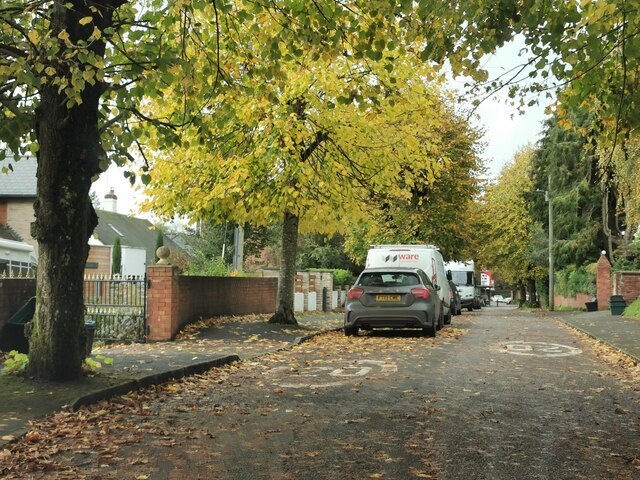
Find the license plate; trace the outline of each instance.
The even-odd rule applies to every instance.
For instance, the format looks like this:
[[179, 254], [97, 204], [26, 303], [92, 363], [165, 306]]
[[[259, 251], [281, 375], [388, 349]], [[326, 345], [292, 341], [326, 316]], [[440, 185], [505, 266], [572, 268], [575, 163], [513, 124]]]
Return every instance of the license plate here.
[[401, 298], [400, 295], [376, 295], [376, 301], [381, 302], [399, 302]]

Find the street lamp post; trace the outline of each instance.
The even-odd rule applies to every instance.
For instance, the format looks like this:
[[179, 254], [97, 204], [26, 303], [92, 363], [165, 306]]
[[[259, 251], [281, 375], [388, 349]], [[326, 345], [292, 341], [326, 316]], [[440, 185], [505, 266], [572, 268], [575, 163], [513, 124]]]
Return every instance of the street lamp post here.
[[549, 311], [554, 311], [554, 267], [553, 244], [553, 211], [550, 193], [551, 187], [551, 178], [549, 174], [548, 179], [548, 186], [547, 190], [536, 190], [536, 192], [543, 192], [545, 196], [545, 200], [548, 204], [548, 258], [549, 266], [548, 279], [549, 283], [548, 304]]
[[548, 204], [548, 248], [549, 270], [549, 296], [548, 307], [550, 311], [554, 311], [554, 267], [553, 244], [553, 216], [552, 203], [550, 194], [551, 184], [551, 177], [549, 174], [548, 179], [548, 188], [545, 194], [545, 198]]

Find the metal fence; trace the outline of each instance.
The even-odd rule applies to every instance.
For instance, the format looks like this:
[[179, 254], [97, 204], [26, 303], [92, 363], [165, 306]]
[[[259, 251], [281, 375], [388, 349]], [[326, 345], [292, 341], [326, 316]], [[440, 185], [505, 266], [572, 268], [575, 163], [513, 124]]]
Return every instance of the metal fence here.
[[146, 336], [146, 293], [147, 285], [146, 276], [132, 277], [125, 277], [117, 276], [112, 277], [96, 276], [84, 278], [85, 321], [94, 321], [96, 325], [94, 339], [109, 341], [144, 341]]

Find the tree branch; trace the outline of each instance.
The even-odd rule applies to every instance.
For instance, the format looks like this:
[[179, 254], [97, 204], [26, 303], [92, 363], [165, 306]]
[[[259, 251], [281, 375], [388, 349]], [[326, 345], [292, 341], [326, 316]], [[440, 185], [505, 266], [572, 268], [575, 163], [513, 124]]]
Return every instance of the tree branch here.
[[0, 54], [4, 53], [7, 56], [14, 56], [18, 57], [23, 58], [27, 57], [27, 53], [24, 51], [10, 45], [4, 44], [0, 44]]

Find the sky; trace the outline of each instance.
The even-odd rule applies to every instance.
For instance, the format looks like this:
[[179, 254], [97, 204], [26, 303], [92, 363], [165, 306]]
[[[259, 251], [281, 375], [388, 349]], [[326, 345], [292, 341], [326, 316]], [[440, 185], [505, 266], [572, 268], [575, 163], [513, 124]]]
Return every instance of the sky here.
[[[482, 103], [477, 112], [480, 119], [476, 124], [486, 131], [482, 141], [486, 143], [486, 148], [482, 156], [486, 162], [488, 178], [496, 178], [502, 168], [511, 160], [517, 151], [528, 144], [534, 144], [538, 141], [543, 130], [543, 123], [546, 118], [545, 109], [552, 101], [548, 99], [539, 98], [539, 104], [526, 108], [524, 113], [520, 114], [515, 106], [508, 105], [508, 97], [506, 88], [494, 96]], [[525, 57], [519, 57], [518, 53], [524, 45], [523, 40], [517, 40], [506, 45], [495, 54], [487, 58], [484, 66], [488, 71], [491, 79], [503, 74], [510, 68], [523, 63]], [[523, 74], [528, 76], [528, 69]]]
[[[485, 161], [488, 179], [496, 178], [500, 171], [512, 158], [519, 149], [530, 143], [536, 143], [543, 129], [542, 124], [545, 118], [544, 110], [547, 103], [527, 108], [524, 114], [519, 114], [516, 108], [508, 105], [506, 91], [502, 91], [495, 96], [483, 102], [477, 110], [479, 120], [471, 121], [485, 131], [482, 141], [486, 144], [482, 157]], [[112, 165], [91, 187], [102, 200], [112, 187], [118, 198], [118, 213], [127, 214], [149, 218], [149, 215], [139, 214], [138, 202], [142, 195], [140, 187], [136, 190], [132, 188], [128, 180], [123, 175], [123, 170]], [[491, 77], [499, 75], [508, 69], [522, 62], [522, 58], [517, 55], [522, 46], [521, 42], [513, 42], [501, 49], [494, 55], [487, 58], [485, 65]], [[451, 82], [454, 87], [457, 82]]]

